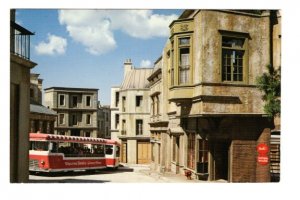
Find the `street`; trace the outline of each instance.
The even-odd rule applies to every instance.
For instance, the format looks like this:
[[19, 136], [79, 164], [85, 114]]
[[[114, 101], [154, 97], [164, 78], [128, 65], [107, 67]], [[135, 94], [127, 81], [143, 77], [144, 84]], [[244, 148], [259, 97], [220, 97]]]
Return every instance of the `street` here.
[[151, 172], [148, 165], [135, 165], [131, 166], [122, 166], [116, 170], [108, 169], [96, 170], [95, 172], [83, 171], [70, 172], [48, 173], [39, 173], [35, 174], [31, 173], [29, 180], [30, 183], [196, 183], [201, 181], [195, 180], [187, 180], [185, 176], [181, 175], [169, 174], [170, 173], [163, 175], [155, 172]]

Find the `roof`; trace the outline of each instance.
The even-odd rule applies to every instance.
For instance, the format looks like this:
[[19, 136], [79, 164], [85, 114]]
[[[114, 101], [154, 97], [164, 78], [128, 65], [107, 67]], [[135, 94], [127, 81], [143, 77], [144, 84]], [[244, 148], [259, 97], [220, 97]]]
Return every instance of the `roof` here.
[[75, 91], [79, 91], [77, 90], [84, 91], [97, 91], [100, 89], [94, 88], [81, 88], [65, 87], [51, 87], [43, 89], [46, 91], [47, 90], [52, 90], [50, 89], [57, 90], [64, 90], [69, 91], [67, 90]]
[[149, 88], [149, 82], [147, 79], [151, 74], [153, 70], [153, 68], [135, 68], [133, 69], [127, 73], [122, 84], [120, 89], [122, 90], [127, 89], [142, 89]]
[[97, 144], [114, 144], [119, 145], [119, 143], [117, 141], [109, 139], [98, 138], [86, 137], [73, 136], [59, 135], [52, 134], [36, 133], [30, 133], [30, 141], [47, 141], [66, 142], [80, 143]]
[[49, 109], [42, 105], [34, 104], [30, 104], [30, 112], [35, 113], [37, 113], [49, 115], [56, 115], [58, 114], [54, 111]]

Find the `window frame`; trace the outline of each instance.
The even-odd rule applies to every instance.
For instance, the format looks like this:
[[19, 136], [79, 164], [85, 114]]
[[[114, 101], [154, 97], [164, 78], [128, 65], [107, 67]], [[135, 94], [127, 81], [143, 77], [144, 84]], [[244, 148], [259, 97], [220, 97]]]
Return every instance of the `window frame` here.
[[[209, 172], [209, 166], [208, 168], [209, 162], [209, 144], [207, 139], [197, 139], [198, 143], [198, 147], [197, 152], [198, 150], [197, 161], [197, 173], [208, 174]], [[202, 170], [200, 169], [201, 170], [198, 169], [202, 167]], [[205, 155], [206, 153], [206, 156]], [[206, 161], [205, 159], [206, 158]]]
[[136, 107], [142, 107], [143, 100], [143, 96], [141, 95], [136, 95]]
[[[72, 126], [77, 125], [78, 125], [78, 119], [77, 114], [71, 114], [71, 116]], [[76, 123], [73, 122], [76, 121]], [[74, 121], [74, 119], [75, 119], [75, 120]]]
[[87, 125], [91, 125], [91, 120], [92, 122], [91, 118], [91, 114], [86, 114], [86, 123]]
[[[86, 107], [91, 107], [92, 105], [91, 98], [92, 100], [91, 95], [87, 95], [86, 98], [86, 104], [85, 102]], [[88, 101], [89, 102], [89, 106], [88, 103]], [[89, 97], [89, 101], [88, 100]]]
[[188, 133], [187, 142], [188, 143], [187, 148], [187, 167], [194, 170], [196, 167], [195, 162], [196, 164], [196, 154], [195, 156], [196, 148], [196, 137], [195, 133]]
[[[65, 114], [64, 113], [60, 113], [59, 116], [59, 125], [61, 125], [65, 124]], [[63, 116], [62, 118], [62, 122], [61, 120], [61, 116]]]
[[[64, 94], [59, 94], [58, 97], [58, 102], [59, 106], [66, 106], [66, 95]], [[61, 97], [63, 97], [63, 104], [61, 104]]]
[[[192, 68], [193, 70], [192, 61], [192, 35], [187, 35], [185, 34], [183, 35], [178, 36], [177, 41], [177, 53], [176, 51], [177, 58], [177, 62], [176, 60], [177, 66], [177, 82], [179, 86], [192, 84]], [[187, 49], [188, 51], [188, 60], [189, 64], [187, 65], [181, 65], [181, 50], [184, 50], [182, 49]], [[189, 42], [187, 43], [182, 44], [179, 42], [183, 39], [186, 39], [189, 38]], [[182, 73], [184, 73], [186, 78], [184, 82], [181, 81], [181, 77]]]
[[[220, 34], [220, 48], [219, 52], [220, 68], [220, 82], [225, 83], [248, 84], [249, 76], [249, 51], [248, 49], [250, 36], [249, 33], [235, 32], [229, 31], [219, 30]], [[242, 72], [242, 81], [234, 81], [233, 74], [233, 67], [231, 64], [231, 79], [229, 80], [223, 80], [223, 49], [229, 50], [243, 51]], [[237, 48], [229, 47], [225, 47], [223, 48], [223, 39], [224, 37], [236, 39], [244, 39], [244, 41], [243, 48], [235, 47]]]
[[[76, 95], [72, 95], [72, 107], [76, 107], [77, 109], [78, 105], [78, 96]], [[76, 105], [74, 100], [74, 99], [76, 99]]]
[[[143, 135], [143, 119], [136, 119], [136, 127], [135, 125], [136, 129], [136, 135]], [[140, 122], [142, 123], [139, 123]]]

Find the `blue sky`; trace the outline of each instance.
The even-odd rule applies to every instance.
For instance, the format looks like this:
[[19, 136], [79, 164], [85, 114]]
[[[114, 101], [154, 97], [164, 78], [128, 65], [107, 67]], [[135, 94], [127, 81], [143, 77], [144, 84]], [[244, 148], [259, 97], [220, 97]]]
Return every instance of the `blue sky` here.
[[155, 61], [160, 55], [167, 40], [169, 31], [168, 26], [172, 20], [177, 18], [182, 12], [182, 10], [95, 10], [78, 10], [74, 11], [70, 10], [61, 11], [53, 9], [18, 9], [16, 15], [16, 21], [24, 27], [36, 34], [31, 37], [31, 60], [39, 64], [31, 70], [34, 73], [38, 73], [43, 80], [43, 88], [56, 86], [69, 87], [98, 88], [100, 93], [98, 93], [101, 104], [110, 104], [110, 90], [111, 86], [121, 85], [123, 76], [123, 62], [130, 57], [135, 67], [151, 67]]

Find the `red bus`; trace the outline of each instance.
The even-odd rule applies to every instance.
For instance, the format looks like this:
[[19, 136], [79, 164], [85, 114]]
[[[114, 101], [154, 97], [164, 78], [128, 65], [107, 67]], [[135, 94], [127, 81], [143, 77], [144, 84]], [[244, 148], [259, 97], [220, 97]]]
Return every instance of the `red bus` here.
[[64, 171], [87, 170], [103, 169], [108, 167], [117, 169], [119, 165], [120, 145], [117, 141], [99, 138], [71, 136], [37, 133], [30, 133], [29, 167], [29, 171], [42, 172], [59, 172]]

